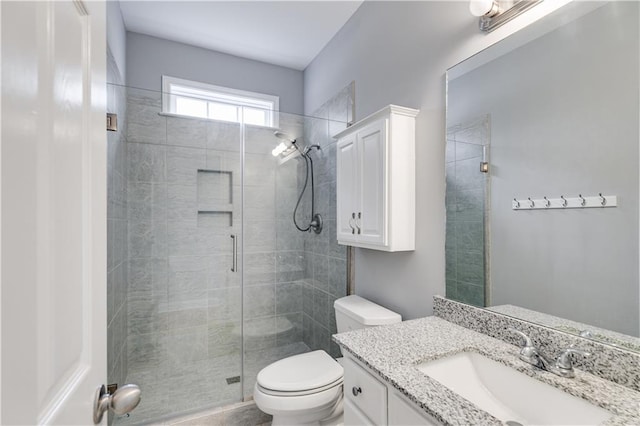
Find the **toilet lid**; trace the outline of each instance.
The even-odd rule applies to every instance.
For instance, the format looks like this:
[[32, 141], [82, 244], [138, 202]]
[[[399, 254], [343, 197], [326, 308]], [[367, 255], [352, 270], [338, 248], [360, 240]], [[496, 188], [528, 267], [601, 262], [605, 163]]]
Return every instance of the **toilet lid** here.
[[261, 370], [257, 377], [257, 381], [260, 386], [266, 389], [291, 392], [309, 390], [319, 388], [330, 384], [342, 378], [344, 372], [343, 367], [325, 352], [320, 350], [293, 356], [277, 361]]

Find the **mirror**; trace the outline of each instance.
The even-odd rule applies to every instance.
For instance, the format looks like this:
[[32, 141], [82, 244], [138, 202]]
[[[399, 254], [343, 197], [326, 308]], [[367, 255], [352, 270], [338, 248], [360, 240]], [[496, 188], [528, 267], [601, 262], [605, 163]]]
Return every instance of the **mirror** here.
[[[640, 352], [639, 219], [639, 113], [640, 50], [639, 35], [639, 6], [637, 2], [573, 2], [447, 71], [447, 195], [446, 297]], [[488, 163], [488, 173], [481, 172], [481, 163]]]

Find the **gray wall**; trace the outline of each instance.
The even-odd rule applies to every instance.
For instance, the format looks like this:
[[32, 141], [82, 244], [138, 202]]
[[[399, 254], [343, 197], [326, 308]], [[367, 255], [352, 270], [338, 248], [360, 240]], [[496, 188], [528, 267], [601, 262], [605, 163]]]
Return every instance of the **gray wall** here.
[[468, 12], [468, 2], [423, 2], [365, 2], [348, 22], [305, 70], [305, 112], [309, 114], [325, 102], [328, 94], [335, 93], [352, 81], [356, 83], [356, 119], [360, 119], [390, 103], [421, 109], [416, 121], [416, 209], [416, 251], [403, 253], [386, 253], [362, 249], [356, 249], [356, 293], [386, 306], [402, 314], [405, 319], [432, 314], [432, 295], [445, 293], [445, 160], [445, 72], [447, 68], [494, 42], [505, 34], [501, 30], [486, 36], [477, 30], [477, 20]]
[[166, 75], [238, 89], [280, 96], [280, 111], [299, 114], [303, 112], [303, 73], [300, 71], [243, 58], [136, 33], [127, 32], [127, 84], [131, 87], [157, 91], [161, 91], [161, 76]]
[[[638, 123], [638, 4], [632, 1], [609, 4], [449, 83], [451, 124], [487, 114], [491, 114], [491, 149], [493, 174], [491, 178], [491, 240], [492, 272], [491, 305], [511, 304], [637, 336], [638, 330]], [[618, 208], [560, 211], [511, 211], [510, 200], [514, 198], [594, 195], [600, 192], [621, 197]]]

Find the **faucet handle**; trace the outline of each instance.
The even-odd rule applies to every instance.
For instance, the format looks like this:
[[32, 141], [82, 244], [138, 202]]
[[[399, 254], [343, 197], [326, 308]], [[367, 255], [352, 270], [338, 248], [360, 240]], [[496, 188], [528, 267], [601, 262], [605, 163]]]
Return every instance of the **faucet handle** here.
[[523, 338], [525, 343], [524, 342], [523, 348], [534, 347], [534, 345], [532, 341], [529, 336], [522, 332], [510, 326], [507, 330], [522, 337]]
[[591, 356], [591, 353], [578, 349], [570, 347], [564, 350], [559, 356], [556, 362], [556, 367], [561, 369], [568, 370], [573, 370], [573, 363], [570, 355], [575, 354], [580, 355], [586, 358]]
[[524, 333], [514, 328], [510, 327], [509, 326], [508, 331], [518, 335], [524, 339], [524, 345], [520, 347], [519, 357], [521, 360], [542, 369], [547, 370], [549, 365], [549, 361], [541, 354], [537, 348], [533, 343], [530, 337]]

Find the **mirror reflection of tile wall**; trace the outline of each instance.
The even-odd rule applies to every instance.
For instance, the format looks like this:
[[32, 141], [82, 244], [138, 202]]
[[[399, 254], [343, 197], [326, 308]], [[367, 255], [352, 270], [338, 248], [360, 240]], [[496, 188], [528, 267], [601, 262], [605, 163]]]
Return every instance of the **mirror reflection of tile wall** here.
[[481, 118], [449, 127], [447, 131], [446, 156], [446, 207], [447, 211], [446, 224], [446, 296], [451, 299], [481, 307], [485, 306], [485, 302], [488, 298], [486, 281], [488, 276], [488, 250], [485, 254], [485, 244], [489, 230], [486, 211], [489, 186], [488, 174], [480, 171], [480, 162], [487, 161], [490, 137], [489, 115]]

